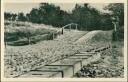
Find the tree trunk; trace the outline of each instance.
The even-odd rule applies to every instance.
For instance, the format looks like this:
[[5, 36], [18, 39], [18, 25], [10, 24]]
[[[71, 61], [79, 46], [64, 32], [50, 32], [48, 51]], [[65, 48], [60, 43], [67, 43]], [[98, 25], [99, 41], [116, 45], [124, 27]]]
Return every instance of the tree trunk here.
[[114, 26], [114, 31], [116, 32], [117, 31], [117, 27], [116, 22], [112, 22]]

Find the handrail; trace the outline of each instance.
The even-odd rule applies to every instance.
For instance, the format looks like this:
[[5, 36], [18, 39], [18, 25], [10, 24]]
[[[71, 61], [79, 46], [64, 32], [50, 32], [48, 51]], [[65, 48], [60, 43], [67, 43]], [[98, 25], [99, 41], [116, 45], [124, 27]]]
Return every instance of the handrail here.
[[68, 24], [62, 27], [63, 28], [64, 28], [71, 25], [79, 25], [75, 23], [71, 23], [69, 24]]
[[68, 24], [62, 27], [63, 28], [59, 30], [56, 32], [59, 32], [61, 30], [61, 31], [65, 28], [69, 26], [70, 26], [70, 30], [71, 29], [71, 25], [76, 25], [76, 29], [77, 29], [77, 25], [79, 25], [75, 23], [71, 23], [69, 24]]

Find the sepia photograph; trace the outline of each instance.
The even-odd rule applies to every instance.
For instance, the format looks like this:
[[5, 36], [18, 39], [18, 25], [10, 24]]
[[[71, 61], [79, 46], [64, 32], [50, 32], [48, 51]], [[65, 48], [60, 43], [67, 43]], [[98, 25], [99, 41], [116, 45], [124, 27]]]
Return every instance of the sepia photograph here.
[[3, 26], [4, 32], [4, 62], [4, 78], [124, 78], [124, 44], [124, 17], [125, 19], [124, 12], [124, 3], [51, 3], [47, 2], [33, 3], [32, 2], [28, 3], [22, 3], [4, 3], [4, 28]]

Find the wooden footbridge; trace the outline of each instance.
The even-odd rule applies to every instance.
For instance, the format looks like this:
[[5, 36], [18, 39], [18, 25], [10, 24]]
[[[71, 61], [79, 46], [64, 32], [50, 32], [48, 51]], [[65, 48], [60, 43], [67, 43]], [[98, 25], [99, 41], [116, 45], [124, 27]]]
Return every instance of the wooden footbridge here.
[[[21, 75], [15, 78], [34, 78], [32, 77], [39, 78], [64, 78], [73, 77], [75, 74], [76, 73], [84, 66], [85, 66], [93, 62], [94, 62], [98, 61], [101, 57], [102, 52], [101, 54], [101, 52], [105, 50], [110, 48], [110, 46], [106, 46], [108, 47], [103, 47], [98, 49], [94, 49], [88, 52], [86, 51], [78, 53], [72, 56], [70, 56], [64, 59], [62, 59], [47, 65], [39, 67], [33, 70], [31, 70], [28, 72]], [[66, 24], [63, 28], [62, 26], [62, 35], [64, 30], [67, 26], [68, 27], [71, 29], [71, 25], [76, 25], [76, 30], [77, 28], [77, 24], [72, 23], [67, 25]]]

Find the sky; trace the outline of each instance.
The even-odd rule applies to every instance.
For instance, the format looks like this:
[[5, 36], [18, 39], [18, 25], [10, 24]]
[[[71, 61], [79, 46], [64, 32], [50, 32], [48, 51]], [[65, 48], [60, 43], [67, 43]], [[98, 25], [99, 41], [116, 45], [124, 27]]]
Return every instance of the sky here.
[[[32, 8], [38, 8], [39, 7], [39, 3], [5, 3], [4, 6], [5, 10], [4, 8], [5, 12], [17, 13], [22, 12], [25, 14], [30, 12]], [[61, 9], [67, 11], [71, 11], [75, 6], [75, 4], [73, 3], [53, 3], [57, 6], [60, 6]], [[102, 4], [96, 3], [94, 4], [95, 3], [89, 5], [91, 6], [99, 10], [99, 11], [106, 12], [108, 12], [102, 9], [108, 4]]]

